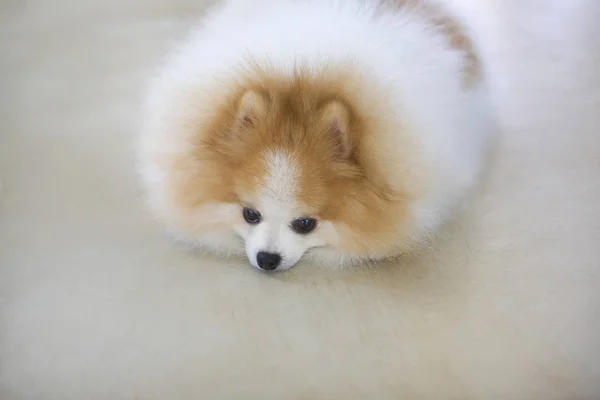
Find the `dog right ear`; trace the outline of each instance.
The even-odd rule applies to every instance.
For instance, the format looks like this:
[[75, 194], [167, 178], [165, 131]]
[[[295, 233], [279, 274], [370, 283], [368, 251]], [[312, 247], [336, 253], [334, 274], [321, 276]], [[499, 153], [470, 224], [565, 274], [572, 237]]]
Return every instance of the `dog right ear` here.
[[350, 129], [350, 113], [346, 105], [336, 100], [328, 102], [323, 108], [321, 117], [322, 121], [325, 125], [325, 129], [330, 137], [335, 143], [337, 152], [337, 156], [346, 159], [352, 154], [353, 146]]
[[244, 93], [239, 102], [237, 119], [241, 127], [252, 127], [259, 123], [266, 115], [268, 108], [268, 100], [264, 94], [254, 90], [249, 90]]

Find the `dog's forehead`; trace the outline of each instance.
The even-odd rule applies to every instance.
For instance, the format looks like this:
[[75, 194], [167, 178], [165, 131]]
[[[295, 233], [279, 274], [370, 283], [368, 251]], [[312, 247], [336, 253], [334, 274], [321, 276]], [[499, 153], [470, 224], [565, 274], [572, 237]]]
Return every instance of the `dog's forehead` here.
[[300, 170], [297, 164], [290, 155], [280, 151], [267, 151], [264, 156], [264, 160], [266, 167], [266, 173], [260, 191], [260, 196], [264, 201], [291, 206], [295, 205], [299, 189]]
[[260, 181], [258, 189], [255, 193], [257, 205], [265, 217], [265, 221], [275, 221], [288, 223], [291, 218], [294, 218], [305, 212], [299, 199], [300, 189], [300, 177], [301, 171], [299, 166], [290, 154], [282, 151], [267, 151], [262, 155], [264, 167], [264, 174]]

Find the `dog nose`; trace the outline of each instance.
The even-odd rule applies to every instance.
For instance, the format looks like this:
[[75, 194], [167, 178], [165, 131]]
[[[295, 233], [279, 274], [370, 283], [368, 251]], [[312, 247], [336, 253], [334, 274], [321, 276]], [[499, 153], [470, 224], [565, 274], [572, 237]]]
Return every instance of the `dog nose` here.
[[267, 271], [271, 271], [276, 269], [279, 265], [281, 261], [281, 255], [274, 253], [262, 252], [257, 253], [257, 262], [260, 268]]

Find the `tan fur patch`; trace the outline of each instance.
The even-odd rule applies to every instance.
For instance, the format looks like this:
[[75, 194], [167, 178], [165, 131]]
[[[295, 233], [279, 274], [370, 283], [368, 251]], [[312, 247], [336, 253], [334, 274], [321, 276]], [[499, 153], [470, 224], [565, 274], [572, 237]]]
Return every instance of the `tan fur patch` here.
[[482, 69], [481, 62], [475, 44], [469, 36], [467, 30], [456, 17], [452, 15], [446, 8], [434, 0], [392, 0], [393, 3], [400, 7], [410, 7], [410, 12], [415, 12], [433, 25], [437, 29], [447, 37], [450, 47], [464, 54], [466, 60], [465, 71], [465, 85], [469, 86], [476, 83], [481, 79]]
[[[350, 83], [368, 84], [363, 77], [354, 76], [351, 68], [343, 67], [312, 74], [300, 68], [291, 77], [262, 69], [247, 71], [248, 79], [227, 93], [220, 93], [222, 100], [216, 107], [215, 116], [190, 137], [190, 152], [176, 161], [180, 173], [172, 181], [174, 200], [179, 206], [190, 211], [210, 202], [249, 204], [268, 178], [270, 165], [267, 153], [284, 153], [298, 170], [297, 202], [301, 204], [306, 215], [333, 222], [337, 229], [338, 241], [332, 244], [339, 250], [370, 256], [384, 255], [400, 243], [398, 227], [408, 212], [406, 207], [415, 186], [410, 181], [391, 187], [385, 177], [389, 169], [379, 153], [383, 147], [374, 142], [374, 132], [386, 132], [386, 119], [366, 110], [378, 108], [378, 96], [364, 98], [365, 90]], [[410, 142], [403, 148], [398, 150], [398, 158], [410, 162]], [[390, 109], [381, 115], [396, 115]], [[395, 158], [395, 169], [401, 163]]]

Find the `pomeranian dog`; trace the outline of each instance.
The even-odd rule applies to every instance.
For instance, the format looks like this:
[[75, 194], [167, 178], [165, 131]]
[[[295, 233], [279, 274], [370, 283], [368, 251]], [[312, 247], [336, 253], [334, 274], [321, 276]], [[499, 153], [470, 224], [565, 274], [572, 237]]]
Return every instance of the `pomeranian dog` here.
[[139, 166], [151, 211], [179, 239], [205, 250], [225, 255], [246, 255], [252, 267], [268, 271], [289, 269], [302, 258], [336, 266], [391, 259], [430, 241], [441, 225], [480, 178], [489, 145], [491, 116], [481, 58], [467, 26], [446, 4], [431, 0], [228, 0], [214, 7], [185, 41], [172, 52], [150, 85], [139, 142]]

